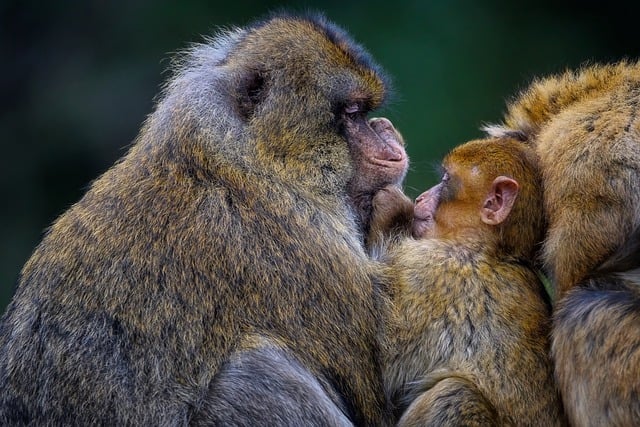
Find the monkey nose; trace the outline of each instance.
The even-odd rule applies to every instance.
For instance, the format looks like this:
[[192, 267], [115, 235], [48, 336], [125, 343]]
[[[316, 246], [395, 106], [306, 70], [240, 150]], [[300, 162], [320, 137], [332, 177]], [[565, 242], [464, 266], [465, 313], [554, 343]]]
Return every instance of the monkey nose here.
[[383, 117], [375, 117], [377, 118], [373, 118], [369, 119], [369, 125], [374, 129], [377, 131], [383, 131], [393, 129], [393, 124], [387, 119]]
[[391, 121], [383, 117], [379, 117], [377, 118], [372, 118], [368, 120], [368, 124], [371, 129], [381, 138], [387, 143], [392, 145], [396, 145], [403, 148], [405, 144], [403, 139], [399, 135], [396, 130]]

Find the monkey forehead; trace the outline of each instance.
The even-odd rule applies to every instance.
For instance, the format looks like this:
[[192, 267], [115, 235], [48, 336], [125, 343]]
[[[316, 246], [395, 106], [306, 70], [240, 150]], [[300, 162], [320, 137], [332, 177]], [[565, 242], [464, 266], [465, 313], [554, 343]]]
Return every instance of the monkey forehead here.
[[348, 33], [319, 14], [297, 16], [281, 13], [249, 26], [245, 38], [238, 45], [238, 50], [242, 50], [244, 56], [249, 52], [252, 61], [270, 64], [271, 68], [290, 69], [289, 64], [294, 63], [300, 69], [299, 76], [304, 79], [315, 78], [319, 86], [331, 91], [328, 95], [350, 93], [354, 98], [370, 99], [373, 108], [383, 103], [389, 93], [390, 83], [388, 76], [365, 49], [351, 38]]
[[465, 167], [470, 170], [483, 171], [488, 174], [492, 174], [496, 173], [503, 174], [513, 173], [514, 165], [521, 163], [526, 158], [532, 155], [533, 149], [525, 143], [511, 138], [506, 137], [504, 138], [488, 138], [469, 141], [456, 147], [447, 155], [445, 159], [448, 163]]

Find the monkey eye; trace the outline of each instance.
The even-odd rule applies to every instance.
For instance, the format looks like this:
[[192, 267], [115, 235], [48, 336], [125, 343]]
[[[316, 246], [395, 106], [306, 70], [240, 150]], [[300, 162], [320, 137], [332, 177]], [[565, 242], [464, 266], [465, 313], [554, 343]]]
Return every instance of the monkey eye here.
[[353, 104], [348, 104], [344, 109], [345, 115], [352, 120], [358, 118], [362, 113], [361, 109], [359, 104], [355, 103], [351, 103]]
[[355, 113], [359, 111], [359, 107], [358, 104], [353, 103], [355, 104], [350, 104], [345, 107], [345, 111], [347, 114], [351, 114]]

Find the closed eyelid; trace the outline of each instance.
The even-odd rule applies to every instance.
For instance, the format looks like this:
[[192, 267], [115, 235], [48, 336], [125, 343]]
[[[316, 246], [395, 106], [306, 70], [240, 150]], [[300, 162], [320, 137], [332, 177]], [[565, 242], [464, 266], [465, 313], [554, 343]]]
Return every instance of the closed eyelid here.
[[358, 104], [350, 104], [345, 107], [345, 112], [351, 114], [360, 111], [360, 108]]

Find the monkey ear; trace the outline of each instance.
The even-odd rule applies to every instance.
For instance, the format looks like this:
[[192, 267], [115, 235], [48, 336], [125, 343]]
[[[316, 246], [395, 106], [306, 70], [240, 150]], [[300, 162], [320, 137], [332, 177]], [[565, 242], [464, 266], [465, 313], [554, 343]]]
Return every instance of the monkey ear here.
[[486, 224], [493, 225], [497, 225], [505, 221], [510, 213], [518, 194], [519, 186], [516, 180], [503, 176], [498, 176], [493, 182], [481, 209], [481, 220]]
[[266, 83], [265, 73], [260, 69], [251, 70], [241, 81], [238, 90], [238, 110], [241, 116], [247, 121], [253, 114], [258, 105], [263, 101], [266, 96]]

